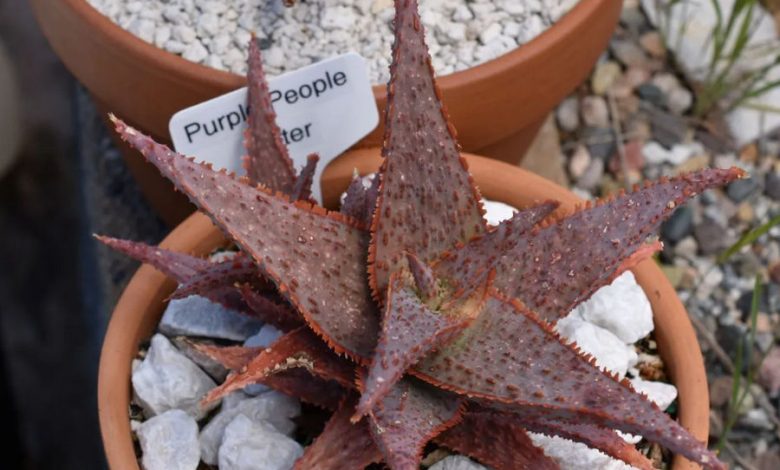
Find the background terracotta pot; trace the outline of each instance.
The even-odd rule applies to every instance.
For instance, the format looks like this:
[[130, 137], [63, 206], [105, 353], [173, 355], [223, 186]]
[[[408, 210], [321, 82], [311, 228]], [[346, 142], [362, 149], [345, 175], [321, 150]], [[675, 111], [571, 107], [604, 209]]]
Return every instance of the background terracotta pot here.
[[[618, 20], [622, 2], [618, 0], [583, 0], [558, 22], [532, 41], [496, 59], [460, 72], [441, 77], [438, 82], [464, 150], [515, 163], [521, 159], [546, 116], [557, 103], [584, 79], [605, 47]], [[242, 86], [246, 83], [243, 77], [196, 64], [144, 42], [104, 17], [84, 0], [31, 0], [38, 20], [52, 47], [77, 79], [86, 86], [104, 112], [111, 111], [139, 129], [162, 141], [169, 141], [168, 121], [176, 111]], [[172, 197], [171, 187], [134, 152], [123, 153], [147, 197], [167, 222], [178, 222], [192, 211], [182, 196]], [[378, 146], [384, 133], [381, 122], [379, 127], [359, 143], [357, 147]], [[384, 109], [386, 98], [385, 86], [374, 86], [374, 93], [380, 110]]]
[[[130, 385], [131, 362], [137, 353], [139, 343], [152, 335], [162, 315], [165, 299], [174, 291], [175, 283], [148, 265], [143, 265], [134, 276], [116, 306], [105, 338], [100, 361], [98, 392], [99, 415], [104, 446], [109, 464], [113, 470], [138, 469], [133, 447], [128, 414], [131, 394]], [[703, 360], [696, 337], [685, 310], [674, 289], [653, 261], [649, 259], [632, 270], [651, 301], [655, 323], [655, 338], [671, 379], [679, 390], [678, 417], [683, 426], [703, 442], [708, 438], [709, 418], [709, 399]], [[567, 190], [522, 169], [482, 157], [466, 155], [472, 173], [485, 197], [520, 207], [542, 200], [553, 199], [560, 201], [562, 211], [571, 210], [580, 199]], [[196, 213], [180, 225], [162, 242], [162, 246], [177, 251], [205, 255], [226, 241], [205, 215]], [[327, 191], [326, 201], [332, 208], [350, 180], [354, 167], [363, 175], [379, 168], [380, 159], [378, 149], [363, 149], [346, 153], [343, 159], [328, 168], [323, 177], [323, 186]], [[675, 457], [673, 469], [687, 470], [699, 467], [680, 457]]]

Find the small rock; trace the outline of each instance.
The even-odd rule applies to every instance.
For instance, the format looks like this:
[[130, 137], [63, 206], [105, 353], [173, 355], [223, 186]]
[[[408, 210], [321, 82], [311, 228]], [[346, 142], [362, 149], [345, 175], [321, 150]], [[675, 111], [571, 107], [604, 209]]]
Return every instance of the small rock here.
[[623, 77], [627, 84], [631, 87], [632, 91], [650, 79], [650, 74], [646, 69], [637, 67], [628, 68]]
[[709, 166], [710, 160], [709, 156], [705, 154], [700, 154], [691, 157], [682, 163], [678, 165], [675, 169], [675, 173], [679, 175], [680, 174], [686, 173], [703, 169]]
[[675, 165], [680, 165], [693, 155], [696, 149], [690, 146], [681, 144], [677, 144], [668, 149], [655, 141], [651, 141], [642, 146], [642, 154], [649, 164], [656, 165], [663, 163], [669, 163]]
[[672, 113], [666, 112], [654, 106], [646, 106], [642, 108], [649, 119], [653, 138], [666, 148], [672, 148], [674, 145], [682, 143], [687, 137], [689, 127], [681, 116]]
[[710, 401], [711, 407], [721, 407], [725, 405], [730, 401], [733, 385], [733, 381], [731, 376], [719, 376], [710, 381], [709, 389]]
[[285, 435], [278, 432], [271, 426], [262, 422], [256, 423], [243, 415], [237, 415], [225, 429], [223, 440], [218, 453], [219, 470], [257, 470], [259, 461], [263, 463], [262, 470], [288, 470], [292, 468], [295, 462], [303, 453], [303, 448], [297, 442]]
[[586, 127], [582, 133], [582, 140], [586, 145], [591, 155], [594, 159], [601, 159], [605, 160], [611, 156], [615, 151], [616, 146], [615, 141], [614, 134], [611, 128], [605, 127]]
[[619, 64], [613, 61], [607, 61], [598, 64], [596, 67], [594, 72], [591, 77], [591, 87], [593, 92], [597, 95], [604, 95], [613, 85], [621, 75], [621, 68]]
[[708, 218], [704, 218], [701, 223], [694, 227], [694, 235], [697, 241], [701, 254], [708, 255], [717, 254], [728, 246], [726, 230], [720, 225]]
[[693, 103], [693, 96], [690, 91], [680, 86], [670, 91], [667, 96], [667, 106], [670, 111], [681, 115], [690, 109]]
[[591, 157], [586, 147], [582, 145], [578, 145], [568, 162], [568, 170], [571, 177], [575, 180], [577, 180], [584, 174], [591, 162]]
[[645, 167], [645, 160], [642, 151], [642, 144], [636, 140], [632, 140], [625, 144], [623, 149], [625, 156], [626, 169], [621, 168], [622, 160], [618, 151], [616, 152], [609, 161], [609, 168], [612, 173], [616, 175], [622, 172], [639, 172]]
[[610, 45], [610, 49], [612, 53], [621, 63], [627, 67], [646, 67], [648, 60], [647, 56], [639, 46], [631, 40], [623, 39], [613, 39]]
[[[282, 332], [270, 324], [267, 324], [262, 327], [258, 333], [250, 337], [244, 342], [243, 346], [248, 347], [268, 347], [275, 341], [282, 336]], [[270, 390], [270, 388], [263, 384], [252, 384], [247, 386], [242, 390], [250, 395], [255, 396]]]
[[667, 383], [661, 382], [648, 381], [638, 378], [633, 378], [630, 380], [632, 385], [637, 392], [645, 395], [662, 410], [666, 410], [674, 401], [677, 397], [677, 390], [675, 386]]
[[579, 103], [577, 97], [569, 97], [561, 102], [556, 111], [556, 115], [557, 121], [562, 130], [569, 132], [575, 131], [579, 126]]
[[738, 203], [743, 201], [760, 189], [754, 177], [750, 177], [734, 181], [727, 186], [727, 194], [731, 200]]
[[275, 391], [270, 391], [257, 397], [243, 399], [228, 407], [223, 402], [223, 409], [210, 420], [202, 430], [199, 438], [201, 458], [207, 464], [215, 466], [218, 462], [218, 451], [223, 438], [226, 427], [239, 415], [245, 416], [255, 423], [263, 422], [270, 425], [278, 432], [291, 437], [295, 429], [295, 425], [291, 419], [300, 415], [300, 403], [295, 399]]
[[689, 206], [683, 206], [678, 208], [666, 222], [664, 222], [661, 228], [661, 232], [663, 239], [673, 243], [677, 243], [691, 233], [693, 226], [693, 212]]
[[648, 31], [640, 36], [639, 41], [642, 48], [650, 55], [657, 58], [662, 59], [666, 56], [666, 49], [663, 43], [661, 36], [658, 31]]
[[178, 410], [169, 410], [138, 425], [135, 430], [142, 452], [141, 462], [145, 470], [196, 470], [200, 459], [200, 452], [198, 442], [198, 427], [196, 421], [184, 411]]
[[680, 257], [684, 259], [691, 260], [695, 258], [698, 251], [698, 244], [693, 236], [688, 236], [679, 241], [675, 246], [675, 254]]
[[556, 331], [568, 340], [575, 342], [581, 350], [592, 355], [599, 367], [604, 368], [621, 378], [625, 376], [627, 370], [637, 362], [638, 357], [633, 347], [627, 345], [611, 332], [584, 320], [575, 312], [557, 322]]
[[596, 189], [601, 181], [604, 174], [604, 169], [605, 165], [603, 159], [595, 158], [590, 160], [589, 164], [582, 176], [577, 181], [577, 187], [590, 191], [592, 191]]
[[765, 181], [765, 192], [767, 196], [776, 201], [780, 201], [780, 171], [771, 171], [766, 174]]
[[642, 85], [638, 86], [636, 90], [641, 99], [649, 102], [658, 107], [662, 107], [666, 105], [666, 97], [661, 89], [657, 86], [652, 83], [643, 83]]
[[473, 461], [466, 457], [459, 455], [451, 455], [441, 460], [429, 468], [429, 470], [488, 470], [487, 468]]
[[758, 147], [755, 143], [751, 143], [742, 147], [739, 152], [739, 157], [740, 161], [752, 164], [756, 163], [758, 156]]
[[582, 99], [581, 114], [583, 121], [587, 126], [605, 128], [609, 126], [609, 113], [606, 101], [602, 97], [596, 96], [588, 96]]
[[[173, 337], [172, 341], [176, 348], [211, 376], [216, 381], [220, 383], [224, 381], [229, 371], [224, 366], [196, 348], [195, 343], [191, 339], [181, 336]], [[206, 343], [212, 345], [214, 343]]]
[[204, 337], [243, 341], [257, 332], [262, 326], [262, 322], [236, 311], [228, 309], [205, 298], [200, 296], [193, 295], [182, 299], [175, 299], [170, 301], [159, 325], [160, 331], [168, 335], [200, 336]]
[[737, 217], [739, 221], [744, 223], [748, 223], [752, 222], [755, 216], [754, 211], [752, 205], [747, 202], [743, 202], [738, 206], [737, 211]]
[[745, 414], [741, 415], [738, 421], [740, 425], [748, 428], [766, 431], [774, 429], [774, 425], [769, 418], [765, 410], [759, 408], [755, 408], [747, 411]]
[[780, 395], [780, 347], [774, 346], [760, 365], [758, 381], [767, 391], [768, 395], [774, 398]]
[[160, 334], [156, 334], [151, 340], [151, 344], [145, 358], [132, 372], [132, 385], [137, 400], [143, 408], [147, 417], [154, 416], [172, 409], [181, 409], [197, 419], [202, 418], [208, 410], [201, 407], [200, 400], [205, 394], [216, 386], [213, 380], [187, 357], [176, 349], [167, 338]]
[[601, 288], [595, 292], [591, 298], [577, 306], [574, 310], [585, 320], [612, 332], [626, 344], [632, 344], [649, 334], [653, 329], [652, 309], [646, 295], [630, 271], [626, 271], [615, 279], [610, 285]]

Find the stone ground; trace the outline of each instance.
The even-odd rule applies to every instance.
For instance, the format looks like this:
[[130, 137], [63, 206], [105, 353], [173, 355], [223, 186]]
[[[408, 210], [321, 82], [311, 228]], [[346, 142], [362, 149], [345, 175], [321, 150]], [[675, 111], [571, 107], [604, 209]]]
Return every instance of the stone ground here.
[[[95, 374], [101, 339], [111, 306], [135, 266], [125, 260], [97, 249], [89, 236], [96, 231], [155, 243], [166, 231], [144, 203], [90, 103], [54, 57], [36, 27], [24, 0], [0, 0], [0, 39], [11, 52], [24, 96], [22, 156], [10, 173], [0, 177], [0, 268], [0, 411], [12, 437], [2, 442], [4, 468], [102, 468], [104, 464], [98, 432], [95, 399]], [[757, 382], [743, 403], [722, 456], [737, 468], [780, 469], [777, 410], [780, 403], [780, 302], [780, 229], [776, 228], [722, 264], [714, 258], [746, 231], [780, 215], [780, 133], [736, 149], [713, 119], [705, 124], [690, 116], [691, 87], [678, 75], [658, 38], [639, 10], [627, 8], [609, 49], [587, 83], [574, 92], [551, 117], [523, 165], [573, 188], [584, 197], [602, 196], [638, 181], [706, 166], [743, 166], [753, 177], [705, 195], [679, 210], [662, 231], [667, 247], [659, 260], [688, 306], [706, 356], [712, 399], [712, 441], [717, 441], [728, 418], [731, 379], [740, 338], [747, 338], [749, 306], [755, 275], [760, 275], [764, 286], [754, 345], [744, 350], [757, 372]]]

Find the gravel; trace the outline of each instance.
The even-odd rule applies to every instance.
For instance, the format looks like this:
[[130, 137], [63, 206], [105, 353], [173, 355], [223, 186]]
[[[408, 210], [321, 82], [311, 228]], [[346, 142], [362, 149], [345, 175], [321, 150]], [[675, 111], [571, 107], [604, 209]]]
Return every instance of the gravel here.
[[[281, 0], [152, 0], [142, 1], [106, 0], [88, 0], [91, 5], [114, 22], [145, 41], [197, 63], [243, 75], [246, 71], [246, 47], [253, 32], [261, 39], [267, 73], [273, 76], [305, 66], [331, 56], [355, 50], [367, 59], [374, 84], [387, 82], [392, 38], [391, 22], [393, 17], [392, 0], [337, 0], [301, 2], [290, 8], [284, 7]], [[434, 69], [441, 75], [465, 69], [497, 57], [531, 40], [548, 28], [573, 7], [579, 0], [529, 0], [521, 2], [514, 0], [421, 0], [421, 19], [425, 26]]]

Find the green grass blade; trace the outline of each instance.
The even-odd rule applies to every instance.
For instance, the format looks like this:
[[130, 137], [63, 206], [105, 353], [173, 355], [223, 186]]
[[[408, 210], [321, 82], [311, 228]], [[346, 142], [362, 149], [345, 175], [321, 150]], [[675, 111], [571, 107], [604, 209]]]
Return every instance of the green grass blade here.
[[773, 226], [780, 224], [780, 214], [770, 220], [766, 223], [746, 233], [732, 246], [718, 256], [717, 261], [718, 263], [722, 263], [730, 258], [734, 254], [744, 247], [753, 243], [757, 239], [768, 232]]

